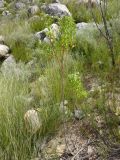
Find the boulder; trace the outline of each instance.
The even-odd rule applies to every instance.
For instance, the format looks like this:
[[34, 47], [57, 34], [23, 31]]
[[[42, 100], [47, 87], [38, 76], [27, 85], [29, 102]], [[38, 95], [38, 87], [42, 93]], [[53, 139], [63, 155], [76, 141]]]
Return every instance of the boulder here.
[[5, 67], [11, 68], [9, 67], [16, 64], [16, 62], [13, 55], [11, 55], [7, 58], [6, 58], [2, 64], [2, 67], [6, 68]]
[[52, 4], [44, 5], [41, 7], [44, 11], [45, 13], [50, 15], [53, 16], [63, 17], [64, 16], [71, 16], [71, 14], [68, 9], [64, 4], [56, 3], [50, 3]]
[[39, 7], [36, 5], [32, 6], [31, 5], [28, 9], [28, 14], [33, 15], [34, 15], [39, 12]]
[[90, 23], [80, 22], [82, 23], [78, 23], [76, 24], [77, 30], [81, 30], [85, 29], [96, 28], [96, 27], [95, 23]]
[[13, 75], [14, 71], [13, 73], [14, 67], [16, 70], [16, 62], [13, 56], [14, 55], [10, 55], [9, 57], [8, 55], [8, 59], [7, 57], [3, 62], [1, 66], [1, 71], [4, 75], [8, 74], [6, 75], [10, 74], [8, 75]]
[[88, 25], [88, 23], [82, 22], [81, 23], [77, 23], [76, 26], [78, 30], [80, 30], [86, 28]]
[[[51, 39], [49, 39], [52, 37], [53, 38], [57, 39], [59, 34], [59, 26], [58, 25], [54, 23], [55, 24], [52, 24], [49, 28], [45, 28], [45, 29], [41, 31], [36, 33], [35, 36], [40, 40], [46, 43], [50, 43]], [[51, 35], [51, 37], [50, 37], [48, 35], [49, 32]]]
[[35, 133], [39, 128], [40, 130], [40, 128], [42, 124], [40, 121], [40, 119], [38, 115], [38, 113], [35, 109], [31, 109], [27, 111], [24, 116], [24, 120], [26, 125], [26, 128], [32, 132], [33, 133]]
[[20, 10], [25, 8], [25, 4], [21, 2], [17, 2], [16, 4], [15, 2], [15, 8], [19, 10]]
[[96, 24], [94, 22], [90, 23], [80, 22], [82, 23], [77, 23], [76, 25], [77, 31], [77, 35], [81, 34], [82, 32], [82, 34], [87, 33], [92, 34], [92, 31], [96, 31], [99, 29], [97, 27], [98, 26], [100, 30], [101, 28], [102, 30], [103, 26], [102, 24], [97, 24], [97, 25], [96, 27]]
[[36, 37], [40, 40], [43, 41], [45, 37], [46, 37], [48, 32], [49, 32], [48, 28], [45, 28], [45, 29], [41, 31], [36, 33], [35, 36]]
[[7, 57], [10, 51], [10, 48], [7, 46], [3, 44], [0, 44], [0, 58], [4, 58]]

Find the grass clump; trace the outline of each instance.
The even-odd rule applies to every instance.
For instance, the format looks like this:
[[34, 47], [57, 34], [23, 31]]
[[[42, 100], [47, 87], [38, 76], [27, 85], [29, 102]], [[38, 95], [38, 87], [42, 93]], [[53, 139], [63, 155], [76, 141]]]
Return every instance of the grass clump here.
[[49, 26], [53, 23], [53, 19], [48, 15], [45, 14], [41, 12], [39, 14], [30, 18], [29, 21], [30, 27], [32, 32], [36, 32], [40, 31]]
[[30, 106], [27, 103], [25, 99], [27, 96], [29, 92], [29, 88], [27, 79], [24, 76], [23, 79], [19, 77], [19, 78], [14, 75], [11, 76], [0, 74], [0, 121], [0, 126], [1, 130], [0, 135], [0, 159], [9, 160], [7, 159], [12, 159], [16, 160], [21, 159], [29, 159], [31, 154], [31, 143], [30, 138], [26, 131], [23, 118], [26, 111]]

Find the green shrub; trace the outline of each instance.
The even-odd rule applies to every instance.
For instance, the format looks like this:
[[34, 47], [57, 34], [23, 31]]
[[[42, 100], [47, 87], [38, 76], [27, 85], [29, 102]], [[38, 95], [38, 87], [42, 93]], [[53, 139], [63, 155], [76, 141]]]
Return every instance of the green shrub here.
[[109, 49], [107, 45], [106, 41], [97, 30], [93, 28], [93, 31], [90, 27], [89, 29], [86, 29], [78, 33], [77, 38], [76, 44], [74, 48], [72, 50], [73, 54], [72, 54], [75, 59], [78, 60], [78, 58], [83, 67], [87, 69], [92, 67], [92, 70], [93, 68], [95, 72], [99, 70], [100, 71], [109, 71], [109, 70], [111, 67], [111, 60], [109, 52]]
[[[36, 45], [36, 41], [34, 37], [30, 32], [29, 26], [27, 24], [23, 23], [21, 27], [20, 25], [17, 29], [17, 31], [12, 30], [14, 31], [9, 35], [8, 36], [7, 43], [9, 44], [12, 51], [12, 53], [15, 57], [17, 61], [18, 60], [19, 62], [19, 60], [23, 61], [27, 62], [26, 61], [30, 60], [30, 58], [31, 58], [34, 51], [35, 45]], [[23, 26], [24, 24], [24, 28]], [[12, 38], [12, 42], [11, 40]]]
[[23, 33], [20, 34], [20, 31], [19, 33], [15, 34], [17, 33], [13, 33], [12, 36], [13, 36], [12, 43], [10, 45], [11, 49], [12, 47], [12, 52], [17, 61], [24, 61], [24, 62], [28, 61], [32, 58], [32, 54], [34, 51], [35, 44], [35, 40], [33, 36], [31, 35], [26, 34], [26, 35]]
[[39, 111], [42, 118], [42, 122], [43, 124], [42, 128], [40, 132], [40, 136], [45, 137], [50, 137], [55, 135], [58, 130], [59, 126], [61, 125], [62, 119], [62, 115], [61, 115], [59, 107], [61, 106], [54, 104], [54, 101], [52, 105], [52, 103], [44, 106], [40, 108], [40, 112], [38, 108], [38, 112]]
[[73, 97], [77, 99], [78, 97], [78, 99], [82, 99], [87, 97], [87, 93], [84, 89], [82, 82], [81, 83], [79, 72], [78, 73], [70, 74], [68, 76], [68, 80], [69, 84], [67, 85], [69, 85], [69, 89], [72, 91], [70, 92], [74, 94], [75, 95], [70, 97], [74, 98]]

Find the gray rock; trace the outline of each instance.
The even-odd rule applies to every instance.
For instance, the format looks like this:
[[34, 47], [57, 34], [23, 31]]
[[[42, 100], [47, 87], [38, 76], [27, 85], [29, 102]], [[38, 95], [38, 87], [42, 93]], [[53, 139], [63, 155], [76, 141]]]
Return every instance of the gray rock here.
[[97, 29], [98, 26], [100, 30], [101, 29], [102, 31], [103, 25], [101, 24], [97, 24], [97, 26], [96, 25], [94, 22], [90, 23], [80, 22], [82, 23], [78, 23], [76, 24], [77, 32], [78, 37], [80, 33], [81, 35], [81, 33], [85, 36], [87, 33], [92, 34], [93, 34], [93, 31], [98, 31], [98, 27]]
[[81, 120], [84, 116], [84, 115], [83, 111], [79, 109], [75, 109], [74, 112], [74, 117], [79, 120]]
[[5, 61], [4, 59], [4, 63], [3, 61], [1, 68], [1, 72], [5, 75], [7, 74], [8, 75], [12, 75], [14, 73], [13, 70], [16, 69], [16, 63], [14, 58], [11, 54], [8, 58], [7, 57]]
[[24, 8], [25, 8], [25, 4], [21, 2], [17, 2], [15, 5], [15, 8], [20, 10]]
[[2, 12], [3, 17], [4, 16], [8, 16], [12, 14], [8, 11], [6, 10]]
[[47, 44], [50, 44], [51, 43], [49, 38], [47, 37], [45, 37], [43, 41], [44, 42]]
[[9, 47], [3, 44], [0, 44], [0, 58], [3, 57], [1, 58], [5, 57], [4, 58], [8, 55], [10, 50]]
[[1, 67], [1, 71], [4, 76], [8, 77], [8, 78], [12, 76], [17, 78], [18, 79], [24, 80], [31, 77], [31, 70], [29, 70], [28, 66], [21, 62], [17, 63], [16, 62], [13, 56], [12, 55], [10, 56], [3, 62]]
[[16, 62], [13, 56], [14, 55], [10, 55], [3, 63], [2, 66], [6, 67], [7, 66], [8, 67], [14, 64], [16, 64]]
[[57, 3], [53, 3], [48, 5], [44, 5], [41, 7], [44, 11], [44, 12], [52, 16], [56, 16], [60, 17], [67, 16], [71, 16], [71, 14], [68, 9], [64, 4]]
[[30, 15], [34, 15], [39, 12], [39, 7], [36, 5], [32, 6], [30, 6], [28, 10], [28, 12]]
[[78, 30], [86, 28], [88, 25], [88, 23], [82, 22], [81, 23], [77, 23], [76, 26]]
[[39, 40], [43, 41], [45, 37], [46, 37], [48, 32], [49, 32], [48, 28], [45, 28], [45, 29], [41, 31], [36, 33], [35, 35]]
[[76, 26], [78, 30], [80, 30], [92, 28], [96, 28], [96, 27], [95, 23], [90, 23], [80, 22], [82, 23], [77, 23]]
[[50, 30], [54, 37], [54, 38], [58, 38], [59, 32], [59, 26], [58, 25], [54, 23], [55, 24], [53, 24], [50, 26]]
[[48, 35], [49, 31], [51, 35], [52, 33], [52, 35], [56, 40], [58, 38], [59, 32], [59, 26], [58, 25], [54, 23], [55, 24], [53, 24], [48, 28], [50, 29], [46, 28], [45, 29], [41, 31], [36, 33], [35, 36], [40, 40], [46, 43], [50, 44], [50, 38], [52, 37], [48, 37], [47, 33]]

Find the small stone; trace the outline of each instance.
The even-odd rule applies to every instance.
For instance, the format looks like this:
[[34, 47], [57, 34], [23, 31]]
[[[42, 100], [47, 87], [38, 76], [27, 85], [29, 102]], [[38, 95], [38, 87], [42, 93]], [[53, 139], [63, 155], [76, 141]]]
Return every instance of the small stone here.
[[49, 32], [48, 28], [45, 28], [45, 29], [41, 31], [36, 33], [35, 35], [39, 40], [43, 41], [46, 36], [47, 32]]
[[94, 152], [92, 147], [90, 146], [88, 146], [88, 152], [87, 150], [88, 155], [92, 155], [93, 153]]
[[104, 126], [104, 122], [102, 118], [103, 117], [97, 116], [95, 118], [97, 122], [97, 126], [100, 128], [102, 128]]
[[54, 23], [54, 25], [53, 23], [50, 27], [50, 29], [54, 37], [57, 38], [59, 34], [59, 26], [58, 25]]
[[12, 14], [8, 11], [6, 10], [2, 12], [3, 17], [4, 16], [8, 16]]
[[2, 57], [6, 57], [10, 50], [9, 47], [3, 44], [0, 44], [0, 59]]
[[38, 112], [36, 110], [32, 109], [30, 110], [29, 110], [25, 113], [24, 118], [26, 125], [27, 129], [34, 133], [39, 129], [40, 129], [41, 124], [42, 125], [38, 116]]
[[[55, 38], [56, 40], [58, 38], [59, 32], [59, 26], [58, 25], [54, 23], [55, 24], [52, 24], [49, 28], [45, 28], [45, 29], [41, 31], [36, 33], [35, 36], [35, 37], [44, 42], [48, 44], [50, 44], [51, 41]], [[50, 37], [49, 37], [48, 33], [52, 34], [50, 35], [53, 36], [53, 39]]]
[[21, 2], [17, 2], [15, 5], [15, 8], [20, 10], [21, 9], [25, 8], [25, 4]]
[[36, 5], [32, 6], [30, 6], [28, 10], [28, 12], [30, 15], [34, 15], [38, 13], [39, 11], [39, 7]]
[[79, 120], [81, 120], [84, 116], [83, 111], [81, 110], [75, 109], [74, 112], [74, 117]]

